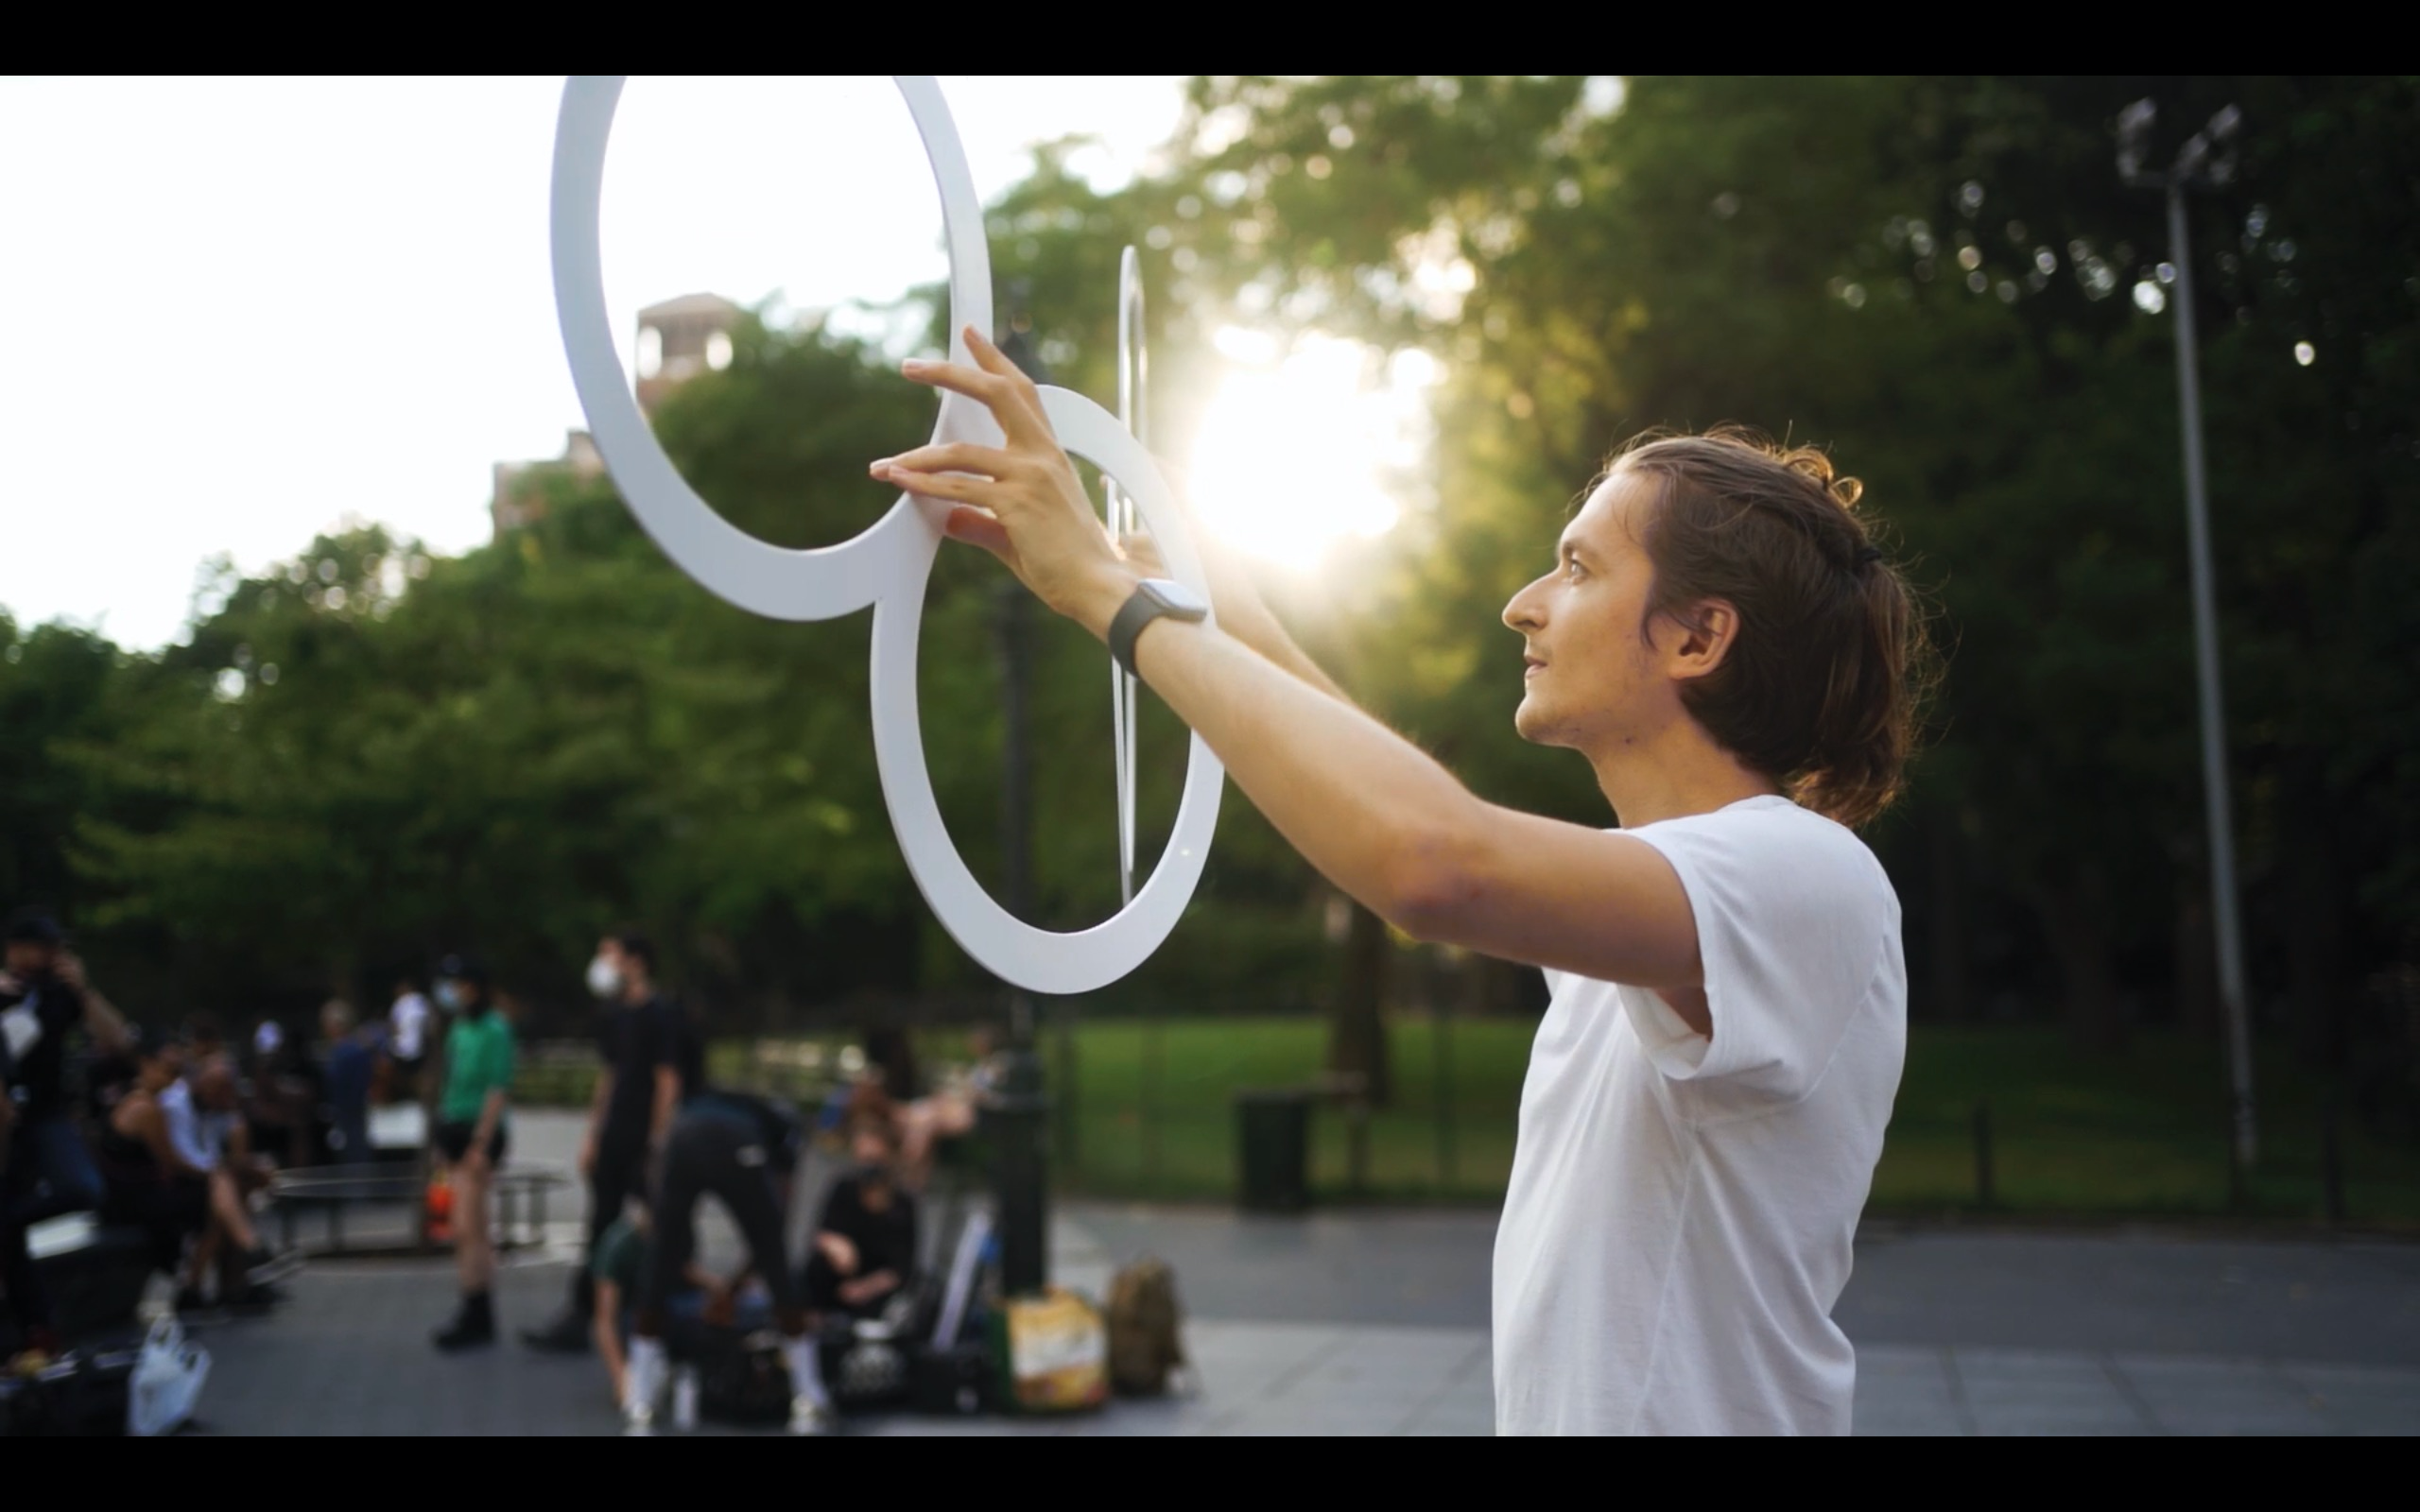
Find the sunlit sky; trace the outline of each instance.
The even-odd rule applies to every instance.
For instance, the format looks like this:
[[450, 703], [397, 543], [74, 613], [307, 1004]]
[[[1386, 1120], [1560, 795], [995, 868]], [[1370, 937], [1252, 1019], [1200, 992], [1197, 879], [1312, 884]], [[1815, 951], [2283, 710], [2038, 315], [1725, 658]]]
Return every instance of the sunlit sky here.
[[[556, 456], [581, 419], [562, 355], [549, 279], [545, 204], [559, 78], [502, 80], [136, 81], [20, 79], [0, 82], [0, 196], [10, 210], [0, 262], [11, 350], [0, 366], [0, 601], [25, 624], [63, 616], [145, 648], [181, 634], [202, 562], [223, 552], [249, 572], [291, 556], [347, 515], [380, 522], [449, 553], [485, 541], [493, 462]], [[865, 76], [799, 81], [635, 79], [625, 93], [607, 168], [603, 236], [609, 301], [627, 355], [641, 305], [707, 289], [751, 304], [776, 294], [793, 311], [885, 301], [943, 275], [937, 199], [907, 111], [887, 80]], [[1204, 418], [1203, 445], [1256, 435], [1262, 462], [1291, 458], [1296, 486], [1328, 501], [1327, 533], [1374, 533], [1393, 519], [1372, 469], [1401, 465], [1408, 442], [1402, 404], [1380, 413], [1356, 388], [1392, 378], [1398, 402], [1414, 394], [1426, 370], [1377, 371], [1359, 349], [1315, 338], [1287, 357], [1236, 331], [1221, 339], [1236, 372]], [[994, 198], [1022, 175], [1033, 143], [1080, 131], [1100, 138], [1076, 166], [1104, 187], [1141, 172], [1179, 124], [1182, 81], [1174, 77], [950, 77], [942, 80], [982, 196]], [[1212, 463], [1195, 493], [1242, 545], [1298, 562], [1317, 547], [1298, 514], [1253, 513], [1270, 481], [1225, 478]]]

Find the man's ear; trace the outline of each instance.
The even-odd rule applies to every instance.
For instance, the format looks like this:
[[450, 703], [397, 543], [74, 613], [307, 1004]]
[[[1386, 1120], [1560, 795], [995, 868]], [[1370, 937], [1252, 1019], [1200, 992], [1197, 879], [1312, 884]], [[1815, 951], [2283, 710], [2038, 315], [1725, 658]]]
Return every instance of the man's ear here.
[[1737, 638], [1740, 621], [1737, 608], [1725, 599], [1706, 599], [1689, 607], [1686, 619], [1678, 614], [1668, 616], [1666, 633], [1657, 638], [1668, 674], [1677, 679], [1693, 679], [1710, 675], [1721, 665]]

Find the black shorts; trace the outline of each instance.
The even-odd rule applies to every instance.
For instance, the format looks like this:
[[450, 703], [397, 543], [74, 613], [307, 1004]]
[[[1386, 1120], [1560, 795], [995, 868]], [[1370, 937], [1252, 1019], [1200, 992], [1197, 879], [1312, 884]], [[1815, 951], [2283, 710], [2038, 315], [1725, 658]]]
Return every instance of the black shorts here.
[[[474, 1121], [447, 1121], [440, 1124], [436, 1131], [438, 1148], [450, 1163], [458, 1163], [465, 1160], [471, 1148], [476, 1126]], [[508, 1128], [500, 1122], [490, 1139], [487, 1151], [491, 1166], [500, 1166], [503, 1162], [508, 1145]]]

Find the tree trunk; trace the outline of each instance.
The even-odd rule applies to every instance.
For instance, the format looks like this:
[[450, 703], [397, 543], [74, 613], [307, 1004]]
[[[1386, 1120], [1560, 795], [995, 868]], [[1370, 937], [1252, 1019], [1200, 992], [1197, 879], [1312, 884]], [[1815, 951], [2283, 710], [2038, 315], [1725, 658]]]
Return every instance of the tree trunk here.
[[2078, 1044], [2086, 1049], [2113, 1050], [2122, 1046], [2126, 1038], [2108, 941], [2100, 921], [2103, 887], [2089, 870], [2074, 879], [2073, 886], [2037, 891], [2034, 901], [2062, 970], [2066, 1001], [2066, 1020]]
[[1334, 1076], [1356, 1078], [1362, 1096], [1374, 1108], [1391, 1104], [1392, 1083], [1387, 1030], [1382, 1012], [1386, 993], [1391, 949], [1387, 926], [1374, 912], [1354, 902], [1346, 931], [1343, 971], [1331, 1019], [1326, 1068]]

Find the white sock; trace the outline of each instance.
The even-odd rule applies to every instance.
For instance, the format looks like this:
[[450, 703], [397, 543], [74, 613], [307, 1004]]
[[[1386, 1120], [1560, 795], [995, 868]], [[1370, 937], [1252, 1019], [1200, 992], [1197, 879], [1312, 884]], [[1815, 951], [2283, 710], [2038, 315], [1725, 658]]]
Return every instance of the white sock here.
[[784, 1352], [795, 1396], [804, 1397], [819, 1408], [827, 1408], [830, 1404], [821, 1375], [817, 1345], [811, 1335], [785, 1340]]
[[641, 1335], [631, 1338], [626, 1368], [626, 1392], [622, 1406], [627, 1414], [643, 1410], [651, 1414], [664, 1387], [668, 1368], [665, 1347], [662, 1341]]

